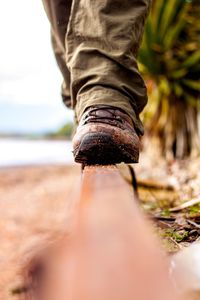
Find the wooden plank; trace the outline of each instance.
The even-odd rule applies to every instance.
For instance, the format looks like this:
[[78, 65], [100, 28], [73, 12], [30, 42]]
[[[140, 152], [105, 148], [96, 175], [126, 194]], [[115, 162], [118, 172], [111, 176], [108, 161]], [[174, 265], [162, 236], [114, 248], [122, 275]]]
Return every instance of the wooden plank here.
[[175, 300], [179, 299], [169, 278], [169, 261], [162, 252], [160, 244], [152, 230], [152, 226], [144, 216], [139, 207], [138, 202], [133, 193], [133, 190], [121, 176], [119, 170], [114, 166], [95, 166], [91, 167], [85, 167], [79, 187], [76, 183], [76, 190], [79, 191], [80, 198], [75, 200], [76, 206], [74, 220], [70, 236], [66, 237], [53, 253], [49, 260], [50, 262], [46, 268], [46, 273], [48, 276], [43, 279], [43, 286], [40, 285], [40, 295], [36, 294], [28, 299], [53, 300], [159, 300]]
[[142, 300], [167, 300], [178, 299], [173, 287], [169, 279], [169, 267], [167, 259], [164, 257], [159, 243], [152, 232], [151, 226], [140, 211], [132, 190], [129, 186], [123, 179], [115, 166], [100, 167], [101, 166], [87, 167], [83, 171], [81, 197], [78, 210], [78, 224], [69, 255], [70, 268], [67, 276], [69, 283], [66, 299], [71, 300], [131, 300], [135, 299]]

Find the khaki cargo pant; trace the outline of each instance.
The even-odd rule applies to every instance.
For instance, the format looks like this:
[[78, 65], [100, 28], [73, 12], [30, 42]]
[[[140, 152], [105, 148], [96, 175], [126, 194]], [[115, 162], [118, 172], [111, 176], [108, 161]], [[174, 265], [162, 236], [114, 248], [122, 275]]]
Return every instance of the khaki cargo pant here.
[[150, 4], [150, 0], [43, 0], [44, 6], [51, 24], [52, 42], [57, 61], [64, 78], [64, 82], [62, 88], [62, 93], [63, 99], [66, 105], [75, 109], [77, 120], [79, 120], [84, 110], [91, 105], [104, 104], [119, 107], [125, 111], [132, 117], [138, 134], [143, 134], [143, 127], [139, 118], [139, 114], [143, 109], [147, 101], [147, 97], [145, 84], [138, 71], [136, 59], [143, 32], [145, 20], [147, 16]]

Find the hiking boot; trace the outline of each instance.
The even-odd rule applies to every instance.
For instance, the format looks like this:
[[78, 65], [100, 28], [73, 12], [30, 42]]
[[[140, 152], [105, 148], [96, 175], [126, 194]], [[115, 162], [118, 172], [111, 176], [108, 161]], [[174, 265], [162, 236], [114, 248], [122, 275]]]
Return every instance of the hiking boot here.
[[90, 106], [83, 114], [73, 140], [73, 150], [75, 161], [87, 165], [92, 165], [99, 164], [103, 165], [112, 164], [116, 164], [121, 162], [130, 163], [134, 163], [138, 162], [139, 154], [139, 137], [135, 131], [132, 119], [122, 110], [118, 108], [106, 105]]

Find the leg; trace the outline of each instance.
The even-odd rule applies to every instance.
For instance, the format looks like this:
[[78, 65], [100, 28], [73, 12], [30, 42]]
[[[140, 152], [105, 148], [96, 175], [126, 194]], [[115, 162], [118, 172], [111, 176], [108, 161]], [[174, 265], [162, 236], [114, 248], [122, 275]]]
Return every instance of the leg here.
[[66, 39], [67, 53], [67, 64], [71, 74], [71, 86], [73, 106], [76, 110], [78, 121], [88, 106], [98, 105], [102, 104], [120, 108], [128, 114], [133, 120], [136, 131], [139, 135], [143, 133], [143, 128], [139, 118], [139, 114], [145, 106], [147, 99], [145, 85], [138, 71], [136, 60], [138, 50], [142, 36], [144, 24], [149, 8], [149, 4], [150, 0], [106, 0], [102, 1], [96, 0], [73, 0], [70, 20]]
[[62, 97], [64, 102], [66, 106], [71, 107], [70, 86], [70, 74], [68, 69], [66, 65], [65, 52], [66, 54], [65, 45], [65, 37], [69, 20], [72, 0], [43, 0], [44, 7], [48, 17], [51, 24], [51, 31], [52, 43], [55, 56], [58, 65], [62, 73], [64, 80], [62, 87]]
[[136, 60], [138, 49], [141, 41], [145, 20], [148, 13], [150, 0], [106, 0], [102, 1], [96, 0], [73, 0], [71, 15], [66, 37], [67, 59], [67, 64], [70, 71], [71, 79], [71, 90], [72, 102], [79, 124], [77, 131], [73, 139], [73, 144], [75, 161], [85, 164], [111, 164], [123, 162], [128, 163], [138, 162], [139, 154], [139, 136], [143, 134], [143, 127], [138, 115], [144, 107], [147, 101], [146, 88], [144, 82], [139, 73]]

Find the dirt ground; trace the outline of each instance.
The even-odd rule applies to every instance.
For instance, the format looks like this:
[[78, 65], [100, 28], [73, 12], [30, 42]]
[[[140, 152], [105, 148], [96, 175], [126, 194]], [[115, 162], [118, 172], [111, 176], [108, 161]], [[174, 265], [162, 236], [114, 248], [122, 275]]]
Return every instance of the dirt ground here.
[[[5, 300], [19, 300], [19, 294], [22, 283], [22, 279], [19, 272], [29, 259], [26, 255], [31, 255], [31, 251], [40, 240], [47, 240], [49, 236], [55, 236], [61, 232], [66, 231], [68, 226], [69, 209], [70, 201], [76, 191], [76, 186], [80, 176], [80, 166], [45, 166], [25, 167], [2, 169], [0, 171], [0, 283], [0, 299]], [[166, 163], [160, 160], [156, 165], [154, 155], [148, 155], [144, 153], [141, 158], [142, 163], [135, 167], [138, 179], [141, 204], [144, 209], [152, 218], [155, 222], [155, 227], [162, 239], [164, 247], [167, 251], [172, 252], [179, 250], [195, 240], [199, 239], [200, 233], [200, 206], [198, 201], [199, 189], [199, 163], [188, 164], [188, 162], [182, 162], [178, 164], [175, 162], [166, 167]], [[183, 210], [181, 205], [192, 199], [197, 199], [197, 203]], [[176, 211], [170, 211], [174, 208], [180, 208]]]
[[80, 171], [79, 167], [71, 166], [42, 166], [40, 167], [30, 167], [6, 169], [0, 171], [0, 263], [0, 299], [5, 300], [18, 299], [17, 291], [21, 284], [21, 278], [17, 274], [26, 262], [26, 253], [30, 252], [33, 245], [37, 243], [37, 240], [45, 238], [48, 234], [52, 234], [57, 231], [61, 231], [65, 225], [67, 226], [68, 211], [67, 206], [78, 175]]

